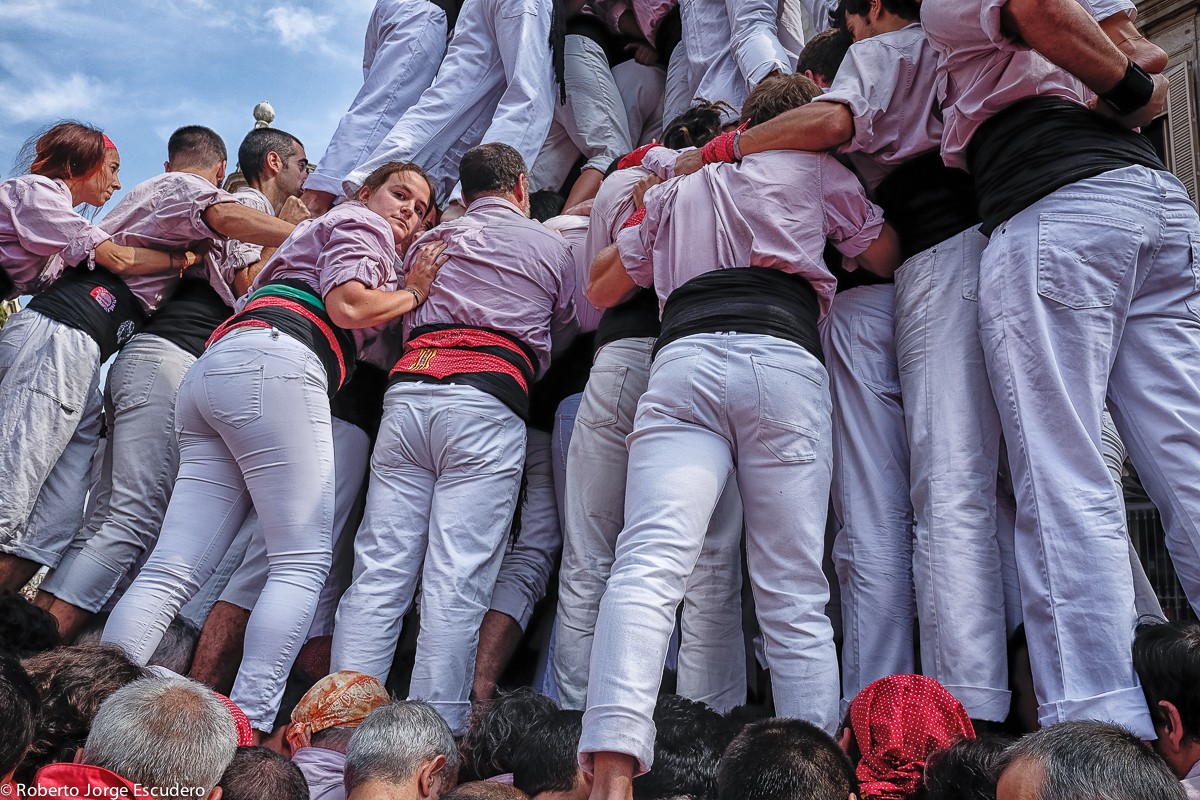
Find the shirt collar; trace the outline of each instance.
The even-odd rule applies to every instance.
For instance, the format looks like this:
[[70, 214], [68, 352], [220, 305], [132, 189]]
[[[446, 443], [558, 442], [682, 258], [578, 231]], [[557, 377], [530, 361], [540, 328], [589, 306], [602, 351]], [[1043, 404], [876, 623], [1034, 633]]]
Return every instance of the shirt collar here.
[[466, 213], [469, 214], [475, 211], [493, 207], [499, 207], [508, 209], [524, 217], [526, 216], [521, 209], [511, 202], [498, 196], [491, 195], [488, 195], [475, 199], [468, 207]]

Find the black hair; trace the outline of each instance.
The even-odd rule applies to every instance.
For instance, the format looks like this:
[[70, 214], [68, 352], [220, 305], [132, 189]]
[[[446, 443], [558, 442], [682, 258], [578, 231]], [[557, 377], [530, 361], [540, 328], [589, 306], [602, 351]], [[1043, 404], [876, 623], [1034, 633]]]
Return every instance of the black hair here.
[[712, 102], [705, 100], [699, 100], [665, 126], [662, 139], [664, 145], [669, 148], [678, 150], [689, 146], [700, 147], [710, 141], [722, 132], [722, 112], [736, 113], [736, 109], [723, 101]]
[[525, 735], [551, 717], [559, 709], [553, 701], [526, 686], [509, 691], [501, 691], [493, 698], [473, 708], [467, 731], [461, 744], [463, 760], [459, 778], [464, 782], [485, 779], [513, 771], [513, 756]]
[[509, 145], [501, 143], [488, 143], [473, 147], [464, 154], [460, 162], [460, 179], [464, 199], [468, 204], [482, 194], [511, 192], [516, 188], [520, 176], [527, 172], [526, 164], [517, 150]]
[[719, 800], [843, 800], [858, 789], [853, 766], [832, 737], [812, 724], [802, 720], [777, 718], [748, 724], [730, 744], [722, 758], [717, 774]]
[[297, 146], [303, 146], [298, 138], [281, 130], [267, 127], [251, 130], [243, 140], [238, 150], [238, 165], [243, 175], [249, 183], [257, 182], [261, 177], [267, 156], [274, 151], [285, 162], [297, 153]]
[[715, 800], [717, 766], [722, 753], [732, 737], [731, 728], [722, 716], [705, 704], [676, 695], [667, 694], [659, 696], [654, 715], [656, 730], [653, 770], [633, 780], [633, 800], [663, 800], [667, 798], [688, 797], [698, 800]]
[[34, 738], [36, 717], [39, 705], [39, 697], [36, 688], [18, 660], [9, 654], [0, 653], [0, 717], [4, 722], [4, 733], [0, 738], [0, 781], [20, 764]]
[[214, 166], [219, 162], [227, 160], [227, 152], [224, 142], [218, 134], [208, 127], [197, 125], [189, 125], [177, 129], [168, 140], [168, 160], [172, 167], [179, 169], [191, 167], [205, 169]]
[[1170, 622], [1138, 626], [1133, 645], [1133, 663], [1141, 684], [1152, 719], [1157, 726], [1167, 722], [1160, 701], [1168, 701], [1178, 709], [1185, 735], [1195, 741], [1200, 741], [1200, 624], [1193, 622]]
[[565, 205], [565, 198], [560, 194], [551, 190], [540, 190], [531, 194], [530, 199], [530, 215], [532, 219], [543, 222], [561, 214]]
[[61, 643], [55, 619], [49, 612], [34, 605], [18, 593], [10, 590], [0, 590], [0, 650], [22, 659], [55, 648]]
[[575, 787], [578, 776], [577, 752], [582, 729], [582, 712], [573, 710], [560, 710], [526, 734], [513, 756], [513, 785], [531, 797], [544, 792], [568, 792]]
[[[830, 12], [830, 28], [846, 28], [846, 15], [850, 14], [867, 17], [873, 0], [840, 0], [836, 8]], [[919, 21], [921, 4], [920, 0], [880, 0], [883, 9], [909, 21]]]
[[298, 766], [282, 755], [266, 747], [258, 746], [243, 746], [236, 749], [232, 760], [224, 772], [219, 783], [224, 800], [308, 800], [310, 795], [308, 783]]
[[974, 739], [960, 739], [946, 749], [934, 752], [928, 759], [924, 773], [925, 794], [926, 800], [996, 800], [996, 782], [995, 767], [1007, 749], [1015, 740], [1010, 737], [993, 735], [984, 735]]
[[853, 42], [852, 38], [843, 27], [834, 27], [820, 33], [809, 40], [799, 54], [795, 73], [802, 74], [809, 71], [827, 83], [831, 83]]

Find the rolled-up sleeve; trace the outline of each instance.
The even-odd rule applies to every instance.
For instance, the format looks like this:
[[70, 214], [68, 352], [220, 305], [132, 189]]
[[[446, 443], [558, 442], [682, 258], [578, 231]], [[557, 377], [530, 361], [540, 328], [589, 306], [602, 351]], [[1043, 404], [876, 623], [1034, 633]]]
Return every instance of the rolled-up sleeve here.
[[238, 202], [235, 196], [214, 186], [204, 179], [188, 173], [178, 173], [178, 179], [164, 184], [154, 206], [154, 218], [156, 226], [161, 230], [170, 232], [169, 238], [180, 240], [202, 240], [207, 239], [224, 240], [223, 236], [211, 228], [204, 219], [204, 213], [213, 206], [225, 202]]
[[639, 286], [645, 288], [652, 286], [654, 282], [654, 268], [652, 252], [660, 220], [660, 215], [662, 207], [660, 185], [647, 192], [644, 198], [646, 212], [642, 224], [619, 230], [616, 242], [622, 263], [633, 281]]
[[895, 82], [903, 77], [895, 70], [896, 59], [885, 52], [886, 45], [868, 38], [854, 44], [849, 50], [829, 90], [813, 101], [840, 103], [848, 108], [854, 121], [852, 138], [838, 149], [844, 153], [875, 150], [876, 122], [889, 110], [896, 87]]
[[867, 249], [880, 235], [884, 223], [883, 210], [868, 199], [860, 182], [854, 174], [831, 158], [827, 158], [821, 166], [821, 182], [824, 205], [825, 235], [841, 254], [849, 258], [855, 258]]
[[749, 86], [754, 86], [774, 70], [788, 73], [792, 71], [790, 58], [779, 41], [777, 31], [778, 10], [775, 3], [764, 0], [726, 0], [726, 5], [731, 24], [732, 36], [731, 46], [734, 57]]
[[393, 243], [390, 231], [358, 219], [347, 219], [334, 228], [326, 244], [322, 249], [317, 259], [317, 265], [320, 272], [320, 291], [323, 297], [336, 287], [351, 281], [358, 281], [368, 288], [377, 288], [385, 282], [389, 275], [389, 269], [395, 260]]

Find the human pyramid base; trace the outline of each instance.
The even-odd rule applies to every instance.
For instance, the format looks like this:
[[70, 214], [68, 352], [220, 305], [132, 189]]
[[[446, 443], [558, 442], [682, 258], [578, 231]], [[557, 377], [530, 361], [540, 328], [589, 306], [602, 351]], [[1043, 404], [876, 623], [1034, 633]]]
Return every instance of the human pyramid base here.
[[1128, 534], [1121, 479], [1130, 463], [1161, 516], [1174, 569], [1194, 607], [1200, 588], [1200, 219], [1187, 191], [1139, 130], [1166, 110], [1166, 54], [1139, 34], [1130, 0], [807, 0], [816, 35], [766, 0], [627, 3], [620, 0], [378, 0], [367, 32], [364, 82], [313, 174], [303, 142], [277, 128], [250, 131], [236, 153], [246, 187], [224, 192], [227, 146], [209, 127], [186, 124], [169, 137], [165, 172], [135, 186], [96, 223], [76, 211], [119, 190], [119, 148], [97, 127], [60, 121], [29, 141], [26, 173], [0, 182], [0, 291], [30, 300], [0, 328], [0, 720], [0, 797], [86, 795], [318, 800], [728, 800], [1200, 798], [1200, 624], [1167, 621]]

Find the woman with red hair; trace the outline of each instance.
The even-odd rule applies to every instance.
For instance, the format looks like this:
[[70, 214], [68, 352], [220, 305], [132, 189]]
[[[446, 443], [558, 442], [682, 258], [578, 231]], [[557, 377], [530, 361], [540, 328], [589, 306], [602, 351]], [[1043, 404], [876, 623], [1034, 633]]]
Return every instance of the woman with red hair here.
[[90, 223], [73, 208], [82, 204], [100, 207], [121, 187], [118, 177], [120, 158], [114, 143], [99, 130], [76, 122], [60, 122], [36, 139], [30, 173], [0, 182], [0, 299], [12, 299], [24, 294], [33, 294], [52, 283], [65, 269], [85, 262], [90, 269], [99, 264], [118, 274], [138, 274], [163, 271], [173, 266], [185, 267], [194, 264], [198, 258], [190, 252], [180, 254], [118, 245], [110, 241], [111, 234]]

